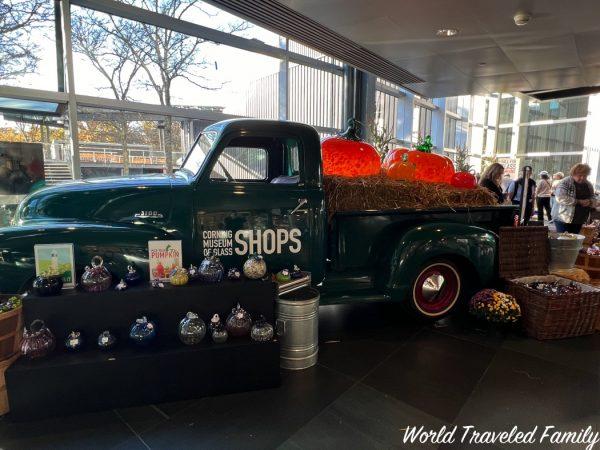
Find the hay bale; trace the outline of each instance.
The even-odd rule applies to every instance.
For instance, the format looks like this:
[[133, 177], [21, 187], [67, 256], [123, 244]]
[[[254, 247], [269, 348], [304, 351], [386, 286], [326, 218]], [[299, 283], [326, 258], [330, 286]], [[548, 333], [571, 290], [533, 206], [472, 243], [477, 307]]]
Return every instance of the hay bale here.
[[480, 187], [473, 189], [460, 189], [444, 184], [428, 183], [416, 181], [393, 180], [381, 175], [377, 176], [358, 178], [349, 178], [334, 176], [324, 176], [324, 187], [326, 203], [330, 220], [336, 212], [353, 211], [405, 209], [424, 209], [444, 207], [469, 207], [497, 205], [496, 197], [487, 189]]

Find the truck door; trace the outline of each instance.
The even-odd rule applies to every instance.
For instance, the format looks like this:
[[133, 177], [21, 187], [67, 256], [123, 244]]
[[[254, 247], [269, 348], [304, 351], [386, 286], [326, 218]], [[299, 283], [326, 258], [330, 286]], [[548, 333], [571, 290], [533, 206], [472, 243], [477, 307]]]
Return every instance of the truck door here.
[[235, 267], [240, 268], [249, 254], [258, 253], [263, 255], [271, 272], [296, 265], [305, 270], [310, 270], [317, 279], [323, 276], [323, 245], [315, 245], [321, 225], [323, 202], [321, 189], [309, 189], [304, 180], [305, 152], [300, 138], [288, 135], [274, 135], [267, 135], [224, 136], [215, 149], [211, 169], [204, 172], [195, 194], [196, 253], [204, 256], [215, 255], [220, 257], [226, 268]]

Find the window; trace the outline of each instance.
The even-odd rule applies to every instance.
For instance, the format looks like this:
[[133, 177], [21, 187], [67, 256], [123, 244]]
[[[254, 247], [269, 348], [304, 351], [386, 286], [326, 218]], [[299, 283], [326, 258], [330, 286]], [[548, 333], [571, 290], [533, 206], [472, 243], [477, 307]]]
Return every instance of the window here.
[[577, 98], [572, 98], [556, 100], [552, 100], [544, 102], [532, 101], [528, 103], [528, 122], [542, 120], [561, 119], [580, 118], [587, 117], [588, 113], [588, 97], [581, 97]]
[[500, 107], [499, 116], [499, 124], [513, 123], [514, 115], [515, 102], [515, 98], [511, 96], [506, 97], [503, 95], [499, 103], [499, 109]]
[[512, 138], [513, 134], [513, 130], [512, 126], [507, 128], [499, 128], [498, 131], [497, 147], [496, 152], [499, 153], [511, 153]]
[[428, 135], [432, 135], [431, 134], [432, 110], [421, 106], [417, 106], [414, 108], [413, 119], [413, 142], [418, 142], [419, 138], [423, 138]]
[[266, 181], [268, 173], [267, 167], [268, 163], [268, 152], [265, 148], [255, 147], [244, 147], [232, 146], [224, 149], [214, 167], [210, 176], [210, 180], [215, 180], [231, 182], [240, 181]]
[[529, 126], [525, 127], [526, 137], [526, 147], [524, 153], [545, 152], [561, 152], [582, 151], [584, 142], [586, 124], [585, 120], [580, 122], [575, 122], [556, 124]]
[[456, 148], [456, 131], [457, 119], [450, 117], [446, 117], [446, 126], [444, 132], [444, 148]]
[[217, 135], [216, 131], [207, 131], [201, 135], [197, 142], [189, 153], [183, 165], [183, 169], [187, 170], [196, 175], [204, 162], [212, 146]]

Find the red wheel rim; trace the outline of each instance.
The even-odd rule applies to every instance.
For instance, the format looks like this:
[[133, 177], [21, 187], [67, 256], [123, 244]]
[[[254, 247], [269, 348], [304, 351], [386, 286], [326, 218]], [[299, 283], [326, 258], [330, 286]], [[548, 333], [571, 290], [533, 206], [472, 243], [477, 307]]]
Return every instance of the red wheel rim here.
[[437, 263], [425, 268], [418, 276], [413, 288], [413, 296], [415, 305], [419, 311], [426, 315], [433, 316], [444, 314], [454, 305], [458, 298], [460, 291], [460, 279], [458, 274], [452, 266], [442, 263]]

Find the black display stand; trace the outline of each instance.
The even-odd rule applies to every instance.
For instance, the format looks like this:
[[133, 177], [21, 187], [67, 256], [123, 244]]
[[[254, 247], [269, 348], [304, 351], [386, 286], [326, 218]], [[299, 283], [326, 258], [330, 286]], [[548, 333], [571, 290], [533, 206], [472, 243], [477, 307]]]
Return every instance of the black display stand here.
[[[121, 292], [88, 293], [68, 291], [57, 297], [26, 297], [23, 303], [25, 324], [41, 318], [57, 337], [57, 348], [51, 356], [36, 360], [21, 358], [5, 372], [11, 419], [24, 420], [89, 411], [195, 398], [203, 396], [274, 387], [280, 385], [279, 342], [258, 343], [246, 338], [230, 338], [226, 344], [213, 344], [208, 333], [203, 342], [196, 346], [185, 346], [177, 339], [177, 326], [187, 311], [194, 311], [208, 323], [212, 314], [219, 313], [223, 321], [238, 301], [254, 317], [260, 313], [273, 324], [276, 287], [271, 281], [237, 281], [211, 285], [191, 284], [186, 286], [155, 289], [146, 286]], [[156, 322], [157, 338], [149, 348], [135, 347], [127, 338], [129, 327], [142, 314]], [[70, 331], [75, 329], [83, 331], [86, 341], [84, 350], [74, 353], [64, 350], [63, 341]], [[112, 351], [102, 351], [96, 348], [96, 338], [103, 329], [111, 329], [118, 338], [118, 344]]]

